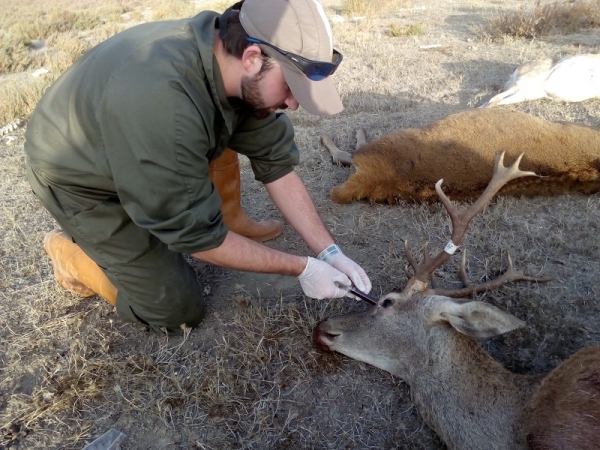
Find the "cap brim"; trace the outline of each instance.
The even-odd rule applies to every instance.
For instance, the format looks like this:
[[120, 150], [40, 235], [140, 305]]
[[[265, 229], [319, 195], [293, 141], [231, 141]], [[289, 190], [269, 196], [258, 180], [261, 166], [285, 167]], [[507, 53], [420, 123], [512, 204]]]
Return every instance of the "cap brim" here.
[[302, 108], [312, 114], [323, 116], [337, 114], [343, 110], [343, 106], [336, 89], [333, 79], [329, 77], [319, 81], [314, 81], [310, 80], [303, 74], [295, 70], [290, 68], [284, 63], [280, 63], [281, 68], [287, 83], [296, 99]]

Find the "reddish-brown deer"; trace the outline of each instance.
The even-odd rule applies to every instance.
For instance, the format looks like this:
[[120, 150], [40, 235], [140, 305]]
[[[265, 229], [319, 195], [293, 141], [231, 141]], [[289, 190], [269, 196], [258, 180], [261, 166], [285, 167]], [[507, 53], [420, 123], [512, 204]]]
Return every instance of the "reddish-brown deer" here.
[[540, 177], [519, 179], [504, 187], [498, 194], [516, 196], [557, 195], [577, 192], [588, 194], [600, 191], [600, 129], [572, 123], [554, 123], [522, 112], [502, 109], [475, 109], [452, 114], [421, 128], [402, 129], [365, 144], [364, 133], [358, 135], [357, 151], [352, 154], [340, 151], [331, 138], [324, 136], [322, 141], [332, 154], [334, 161], [354, 166], [356, 170], [345, 183], [332, 189], [331, 198], [338, 203], [347, 203], [358, 200], [393, 203], [399, 200], [423, 202], [438, 200], [433, 184], [441, 178], [445, 178], [445, 192], [455, 200], [473, 200], [481, 194], [490, 178], [495, 155], [503, 150], [508, 158], [516, 158], [524, 147], [527, 151], [522, 164], [523, 169], [536, 172]]
[[515, 317], [483, 302], [457, 299], [485, 289], [493, 289], [512, 281], [550, 281], [526, 277], [509, 262], [509, 269], [497, 279], [481, 285], [471, 285], [466, 277], [464, 254], [460, 274], [465, 287], [457, 290], [445, 290], [429, 287], [433, 272], [447, 261], [462, 239], [472, 218], [486, 206], [498, 190], [510, 180], [536, 174], [518, 169], [520, 158], [510, 167], [503, 167], [503, 154], [497, 158], [492, 179], [482, 195], [468, 208], [458, 211], [441, 189], [441, 180], [434, 186], [452, 221], [451, 241], [436, 257], [430, 257], [426, 245], [422, 264], [418, 264], [411, 254], [405, 241], [405, 255], [414, 272], [403, 292], [386, 294], [379, 301], [378, 307], [362, 312], [326, 319], [315, 328], [314, 339], [317, 347], [325, 351], [336, 351], [387, 371], [403, 379], [410, 386], [412, 399], [424, 420], [452, 450], [477, 450], [486, 449], [509, 450], [531, 449], [538, 450], [590, 450], [600, 448], [600, 346], [587, 347], [579, 351], [544, 377], [525, 376], [509, 372], [484, 351], [475, 339], [492, 337], [521, 327], [525, 324]]

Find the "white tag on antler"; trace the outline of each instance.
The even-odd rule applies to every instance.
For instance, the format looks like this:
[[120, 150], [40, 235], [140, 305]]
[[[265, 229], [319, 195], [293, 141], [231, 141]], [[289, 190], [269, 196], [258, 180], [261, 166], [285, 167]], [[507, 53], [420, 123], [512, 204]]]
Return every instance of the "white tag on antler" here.
[[451, 255], [453, 255], [458, 248], [452, 241], [449, 241], [444, 249], [445, 252]]

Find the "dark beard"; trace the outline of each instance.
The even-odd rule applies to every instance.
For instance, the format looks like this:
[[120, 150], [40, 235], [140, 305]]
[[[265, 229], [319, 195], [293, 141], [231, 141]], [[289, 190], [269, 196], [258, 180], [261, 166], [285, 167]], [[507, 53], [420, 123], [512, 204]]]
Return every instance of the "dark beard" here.
[[[241, 87], [242, 99], [252, 110], [252, 117], [258, 120], [264, 119], [272, 113], [271, 108], [267, 107], [262, 100], [258, 84], [264, 74], [260, 73], [251, 79], [246, 77], [242, 79]], [[282, 104], [277, 107], [277, 109], [286, 109], [288, 105]]]

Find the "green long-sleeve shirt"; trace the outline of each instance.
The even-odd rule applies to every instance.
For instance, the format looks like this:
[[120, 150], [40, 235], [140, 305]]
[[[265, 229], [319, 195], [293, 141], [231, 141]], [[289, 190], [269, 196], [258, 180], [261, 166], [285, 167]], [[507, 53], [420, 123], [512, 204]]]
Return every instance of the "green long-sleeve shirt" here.
[[292, 171], [299, 158], [291, 124], [285, 114], [272, 114], [262, 121], [251, 117], [251, 111], [239, 100], [226, 98], [219, 68], [213, 52], [216, 12], [203, 12], [190, 19], [142, 24], [119, 33], [89, 51], [57, 80], [46, 92], [38, 104], [27, 127], [25, 149], [32, 167], [43, 172], [58, 188], [101, 201], [117, 197], [129, 216], [137, 225], [148, 229], [173, 250], [190, 253], [215, 248], [221, 244], [227, 232], [220, 211], [220, 199], [209, 178], [208, 163], [218, 157], [226, 146], [249, 157], [255, 178], [264, 183], [272, 182]]

